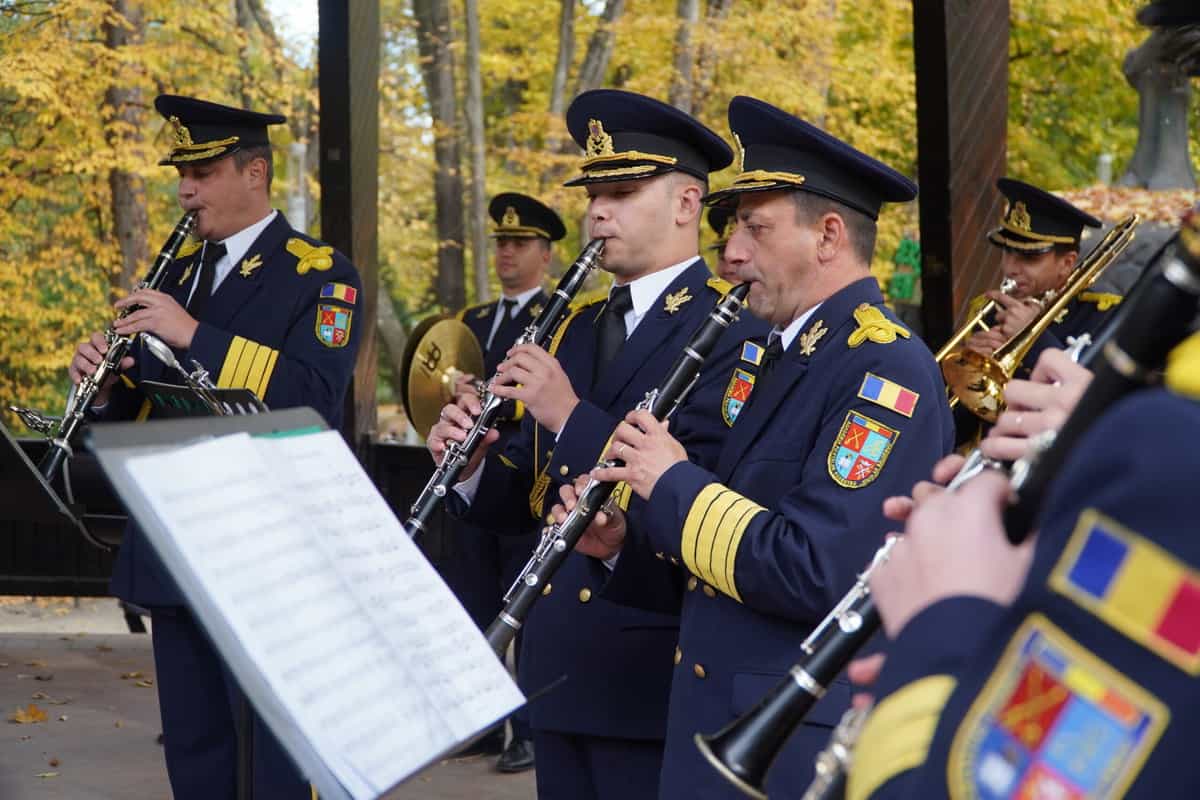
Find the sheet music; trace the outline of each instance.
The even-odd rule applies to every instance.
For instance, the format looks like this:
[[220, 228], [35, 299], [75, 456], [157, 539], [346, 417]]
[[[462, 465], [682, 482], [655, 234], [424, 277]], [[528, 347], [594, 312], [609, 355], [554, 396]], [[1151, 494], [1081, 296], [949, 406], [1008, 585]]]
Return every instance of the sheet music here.
[[336, 431], [261, 440], [242, 433], [168, 452], [129, 459], [128, 469], [218, 609], [307, 738], [353, 797], [374, 797], [475, 732], [513, 711], [524, 699], [462, 607], [410, 539]]

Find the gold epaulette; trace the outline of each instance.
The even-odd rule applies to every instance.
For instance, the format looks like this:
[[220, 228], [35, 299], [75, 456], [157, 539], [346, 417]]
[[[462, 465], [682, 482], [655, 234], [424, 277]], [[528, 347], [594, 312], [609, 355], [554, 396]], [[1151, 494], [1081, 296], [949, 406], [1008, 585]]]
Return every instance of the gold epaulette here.
[[193, 239], [189, 239], [180, 247], [175, 260], [180, 260], [189, 257], [202, 248], [202, 241]]
[[460, 321], [465, 321], [465, 317], [469, 313], [491, 305], [493, 303], [481, 303], [479, 304], [467, 306], [456, 313], [455, 318]]
[[713, 276], [706, 281], [706, 285], [716, 291], [719, 295], [724, 296], [733, 288], [734, 284], [718, 276]]
[[1200, 332], [1192, 335], [1173, 349], [1169, 355], [1166, 373], [1166, 384], [1173, 392], [1200, 401]]
[[1084, 292], [1079, 295], [1080, 302], [1088, 302], [1095, 303], [1100, 311], [1106, 311], [1122, 302], [1123, 297], [1114, 293], [1092, 292]]

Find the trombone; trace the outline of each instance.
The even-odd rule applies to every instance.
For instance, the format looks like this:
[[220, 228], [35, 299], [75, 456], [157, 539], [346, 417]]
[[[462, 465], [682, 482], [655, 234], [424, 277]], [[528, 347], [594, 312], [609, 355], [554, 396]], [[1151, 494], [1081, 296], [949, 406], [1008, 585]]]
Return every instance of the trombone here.
[[[948, 389], [953, 398], [974, 414], [989, 423], [994, 423], [1005, 407], [1003, 396], [1004, 389], [1037, 340], [1058, 318], [1071, 301], [1094, 283], [1099, 276], [1133, 241], [1140, 216], [1132, 214], [1112, 228], [1106, 236], [1072, 272], [1062, 288], [1046, 301], [1037, 315], [989, 357], [961, 347], [952, 350], [951, 345], [961, 342], [970, 331], [976, 319], [964, 326], [938, 354], [938, 360]], [[977, 318], [985, 313], [982, 309]]]

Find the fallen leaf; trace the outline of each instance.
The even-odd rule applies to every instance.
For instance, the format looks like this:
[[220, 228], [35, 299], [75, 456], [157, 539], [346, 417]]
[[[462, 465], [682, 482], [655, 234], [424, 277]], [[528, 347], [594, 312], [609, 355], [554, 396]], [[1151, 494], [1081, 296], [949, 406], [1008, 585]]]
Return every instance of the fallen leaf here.
[[41, 773], [37, 773], [36, 777], [45, 779], [46, 778], [53, 778], [59, 776], [59, 772], [45, 772]]
[[37, 700], [48, 700], [49, 696], [45, 693], [40, 691], [36, 691], [32, 696], [32, 699]]
[[25, 662], [25, 666], [32, 667], [43, 667], [47, 666], [47, 662], [40, 660], [34, 660]]
[[20, 724], [31, 724], [45, 722], [48, 718], [46, 712], [35, 705], [31, 703], [26, 709], [19, 708], [9, 717], [10, 721]]
[[153, 679], [143, 679], [145, 680], [140, 680], [135, 683], [136, 686], [144, 688], [148, 688], [153, 687]]
[[10, 665], [9, 662], [0, 662], [0, 668], [6, 668]]
[[121, 720], [116, 720], [114, 724], [115, 729], [116, 728], [120, 728], [124, 725], [123, 724]]
[[113, 648], [105, 644], [100, 644], [96, 646], [97, 650], [101, 652], [112, 652]]
[[66, 699], [59, 700], [53, 699], [47, 699], [47, 703], [51, 705], [64, 705], [68, 704], [72, 701], [70, 697]]
[[61, 722], [65, 722], [69, 720], [67, 715], [59, 715], [61, 716], [57, 719]]
[[41, 674], [33, 676], [35, 680], [45, 682], [52, 681], [54, 677], [53, 674]]
[[120, 676], [122, 680], [142, 678], [143, 674], [139, 671], [134, 671], [132, 672], [122, 673]]
[[50, 758], [47, 764], [51, 767], [58, 767], [60, 764], [60, 760], [57, 758]]

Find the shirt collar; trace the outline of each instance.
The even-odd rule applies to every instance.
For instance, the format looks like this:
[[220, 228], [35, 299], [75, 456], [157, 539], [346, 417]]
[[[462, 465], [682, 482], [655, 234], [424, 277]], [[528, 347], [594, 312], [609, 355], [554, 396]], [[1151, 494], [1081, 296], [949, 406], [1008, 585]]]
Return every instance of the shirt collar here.
[[275, 218], [278, 214], [277, 210], [272, 209], [266, 217], [222, 241], [226, 248], [226, 254], [232, 264], [240, 262], [262, 232]]
[[770, 337], [781, 336], [785, 352], [799, 334], [801, 330], [820, 307], [820, 302], [818, 304], [804, 312], [781, 331], [777, 328], [772, 330]]
[[632, 312], [638, 320], [645, 315], [656, 302], [662, 293], [670, 286], [672, 282], [692, 264], [698, 256], [692, 256], [682, 262], [651, 273], [638, 278], [628, 283], [630, 290], [633, 307]]
[[497, 310], [501, 309], [503, 300], [516, 300], [517, 305], [514, 313], [520, 313], [529, 302], [542, 291], [540, 285], [533, 288], [513, 296], [502, 294], [497, 301]]

